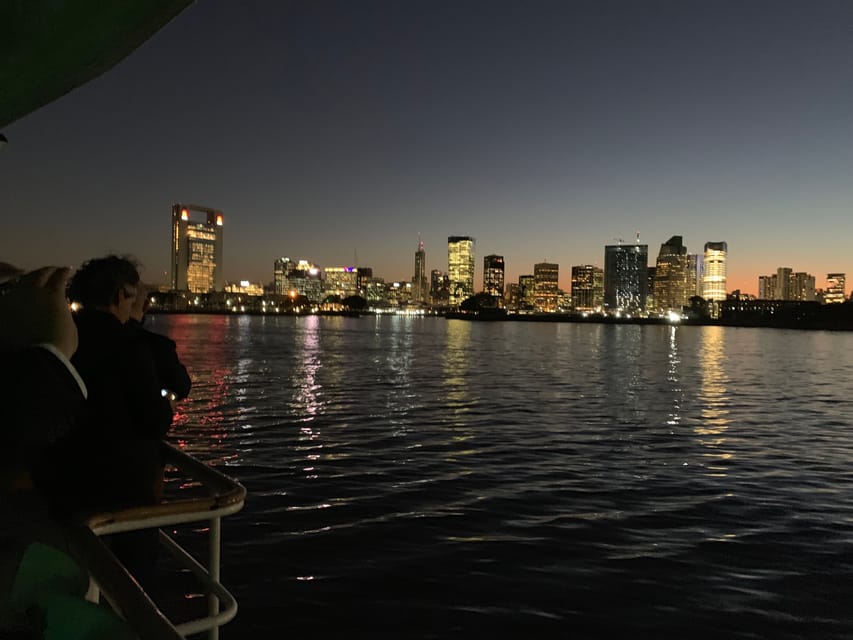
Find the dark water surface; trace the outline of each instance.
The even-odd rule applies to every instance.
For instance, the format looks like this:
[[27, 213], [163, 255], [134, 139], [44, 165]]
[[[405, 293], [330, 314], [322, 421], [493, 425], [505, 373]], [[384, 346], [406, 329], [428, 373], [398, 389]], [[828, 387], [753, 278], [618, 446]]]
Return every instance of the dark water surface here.
[[237, 619], [222, 630], [222, 638], [319, 637], [348, 636], [426, 638], [504, 636], [588, 637], [853, 638], [853, 399], [853, 334], [729, 328], [466, 322], [431, 318], [323, 318], [196, 316], [152, 317], [151, 328], [174, 337], [196, 383], [191, 398], [182, 405], [174, 436], [187, 450], [240, 480], [250, 492], [244, 511], [223, 521], [223, 579], [241, 603]]

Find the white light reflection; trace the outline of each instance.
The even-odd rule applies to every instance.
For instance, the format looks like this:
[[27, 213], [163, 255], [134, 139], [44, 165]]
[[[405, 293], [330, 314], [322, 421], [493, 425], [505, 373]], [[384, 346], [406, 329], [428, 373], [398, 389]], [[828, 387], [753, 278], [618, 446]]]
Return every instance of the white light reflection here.
[[[301, 333], [302, 345], [301, 360], [295, 368], [292, 380], [296, 395], [293, 408], [302, 421], [311, 422], [322, 410], [324, 405], [320, 397], [322, 388], [316, 381], [317, 373], [322, 366], [320, 342], [320, 316], [305, 316], [304, 321], [304, 329]], [[311, 433], [310, 427], [304, 427], [303, 433]]]
[[291, 405], [293, 412], [301, 423], [299, 439], [301, 444], [300, 449], [307, 449], [305, 466], [303, 470], [306, 479], [314, 479], [318, 478], [314, 464], [320, 457], [316, 451], [324, 446], [318, 441], [322, 434], [312, 423], [324, 411], [324, 403], [322, 399], [322, 387], [317, 381], [317, 375], [323, 365], [321, 355], [321, 318], [317, 316], [307, 316], [302, 320], [303, 328], [300, 334], [302, 338], [302, 352], [297, 354], [297, 360], [292, 379], [294, 395]]
[[671, 386], [671, 390], [673, 394], [673, 407], [666, 424], [674, 427], [679, 425], [681, 420], [680, 411], [681, 411], [682, 391], [679, 371], [681, 362], [678, 351], [677, 332], [679, 330], [677, 326], [671, 326], [668, 357], [668, 372], [667, 379]]
[[730, 425], [728, 403], [728, 377], [723, 367], [725, 355], [725, 327], [707, 326], [701, 329], [702, 342], [700, 351], [701, 369], [701, 423], [694, 428], [694, 432], [700, 437], [700, 442], [707, 450], [704, 456], [711, 459], [708, 467], [709, 475], [717, 477], [726, 477], [728, 469], [724, 462], [732, 458], [731, 450], [727, 448], [725, 434]]
[[464, 410], [459, 407], [465, 404], [468, 399], [468, 378], [469, 360], [472, 356], [470, 347], [471, 329], [473, 323], [459, 320], [451, 320], [446, 323], [447, 329], [447, 337], [443, 355], [443, 378], [447, 391], [447, 406], [459, 413]]

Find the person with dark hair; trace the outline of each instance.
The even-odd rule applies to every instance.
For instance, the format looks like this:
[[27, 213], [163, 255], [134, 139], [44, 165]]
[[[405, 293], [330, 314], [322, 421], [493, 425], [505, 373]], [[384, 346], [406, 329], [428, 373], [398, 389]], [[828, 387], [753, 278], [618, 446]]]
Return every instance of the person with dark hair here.
[[69, 289], [69, 299], [81, 307], [74, 314], [79, 337], [79, 347], [72, 360], [89, 389], [89, 423], [94, 435], [105, 445], [112, 446], [119, 442], [143, 440], [156, 442], [166, 434], [172, 422], [172, 410], [167, 399], [162, 396], [154, 361], [147, 346], [125, 327], [137, 294], [140, 278], [135, 264], [126, 258], [108, 256], [87, 261], [73, 276]]
[[[80, 344], [71, 360], [88, 388], [87, 413], [85, 424], [73, 446], [72, 470], [63, 474], [77, 479], [58, 490], [59, 502], [72, 510], [104, 510], [159, 503], [163, 466], [160, 442], [171, 426], [173, 413], [169, 400], [163, 394], [154, 359], [148, 345], [126, 326], [140, 285], [140, 277], [135, 263], [128, 259], [111, 255], [86, 261], [73, 277], [69, 289], [70, 301], [80, 308], [73, 313]], [[157, 547], [157, 533], [155, 529], [113, 536], [113, 549], [117, 556], [142, 583], [150, 578]], [[86, 460], [82, 465], [74, 460]]]

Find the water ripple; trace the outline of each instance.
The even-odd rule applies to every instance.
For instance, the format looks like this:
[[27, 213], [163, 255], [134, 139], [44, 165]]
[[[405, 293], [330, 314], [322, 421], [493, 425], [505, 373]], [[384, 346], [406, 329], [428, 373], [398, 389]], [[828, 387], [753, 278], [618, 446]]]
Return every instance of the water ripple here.
[[853, 400], [843, 383], [853, 378], [853, 335], [723, 328], [459, 322], [425, 318], [242, 318], [223, 316], [158, 316], [152, 325], [175, 339], [196, 383], [191, 398], [181, 404], [172, 437], [186, 450], [238, 477], [250, 489], [246, 509], [225, 521], [225, 580], [236, 589], [242, 613], [222, 632], [235, 638], [278, 634], [269, 612], [284, 610], [290, 633], [312, 636], [363, 635], [425, 638], [511, 636], [529, 632], [586, 637], [631, 637], [836, 638], [853, 636], [853, 614], [846, 605], [853, 580], [853, 444], [848, 435]]

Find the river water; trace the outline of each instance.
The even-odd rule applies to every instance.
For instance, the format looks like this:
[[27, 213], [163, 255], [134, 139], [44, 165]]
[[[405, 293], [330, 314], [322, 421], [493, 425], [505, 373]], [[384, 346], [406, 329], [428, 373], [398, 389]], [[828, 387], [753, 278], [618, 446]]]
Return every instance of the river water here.
[[301, 637], [368, 637], [429, 638], [539, 635], [584, 638], [626, 637], [853, 638], [853, 334], [762, 329], [495, 322], [479, 323], [419, 317], [270, 317], [177, 315], [151, 317], [151, 328], [173, 337], [196, 383], [190, 399], [181, 405], [172, 437], [187, 450], [240, 480], [250, 492], [244, 511], [223, 521], [223, 580], [240, 602], [238, 617], [222, 630], [222, 638]]

